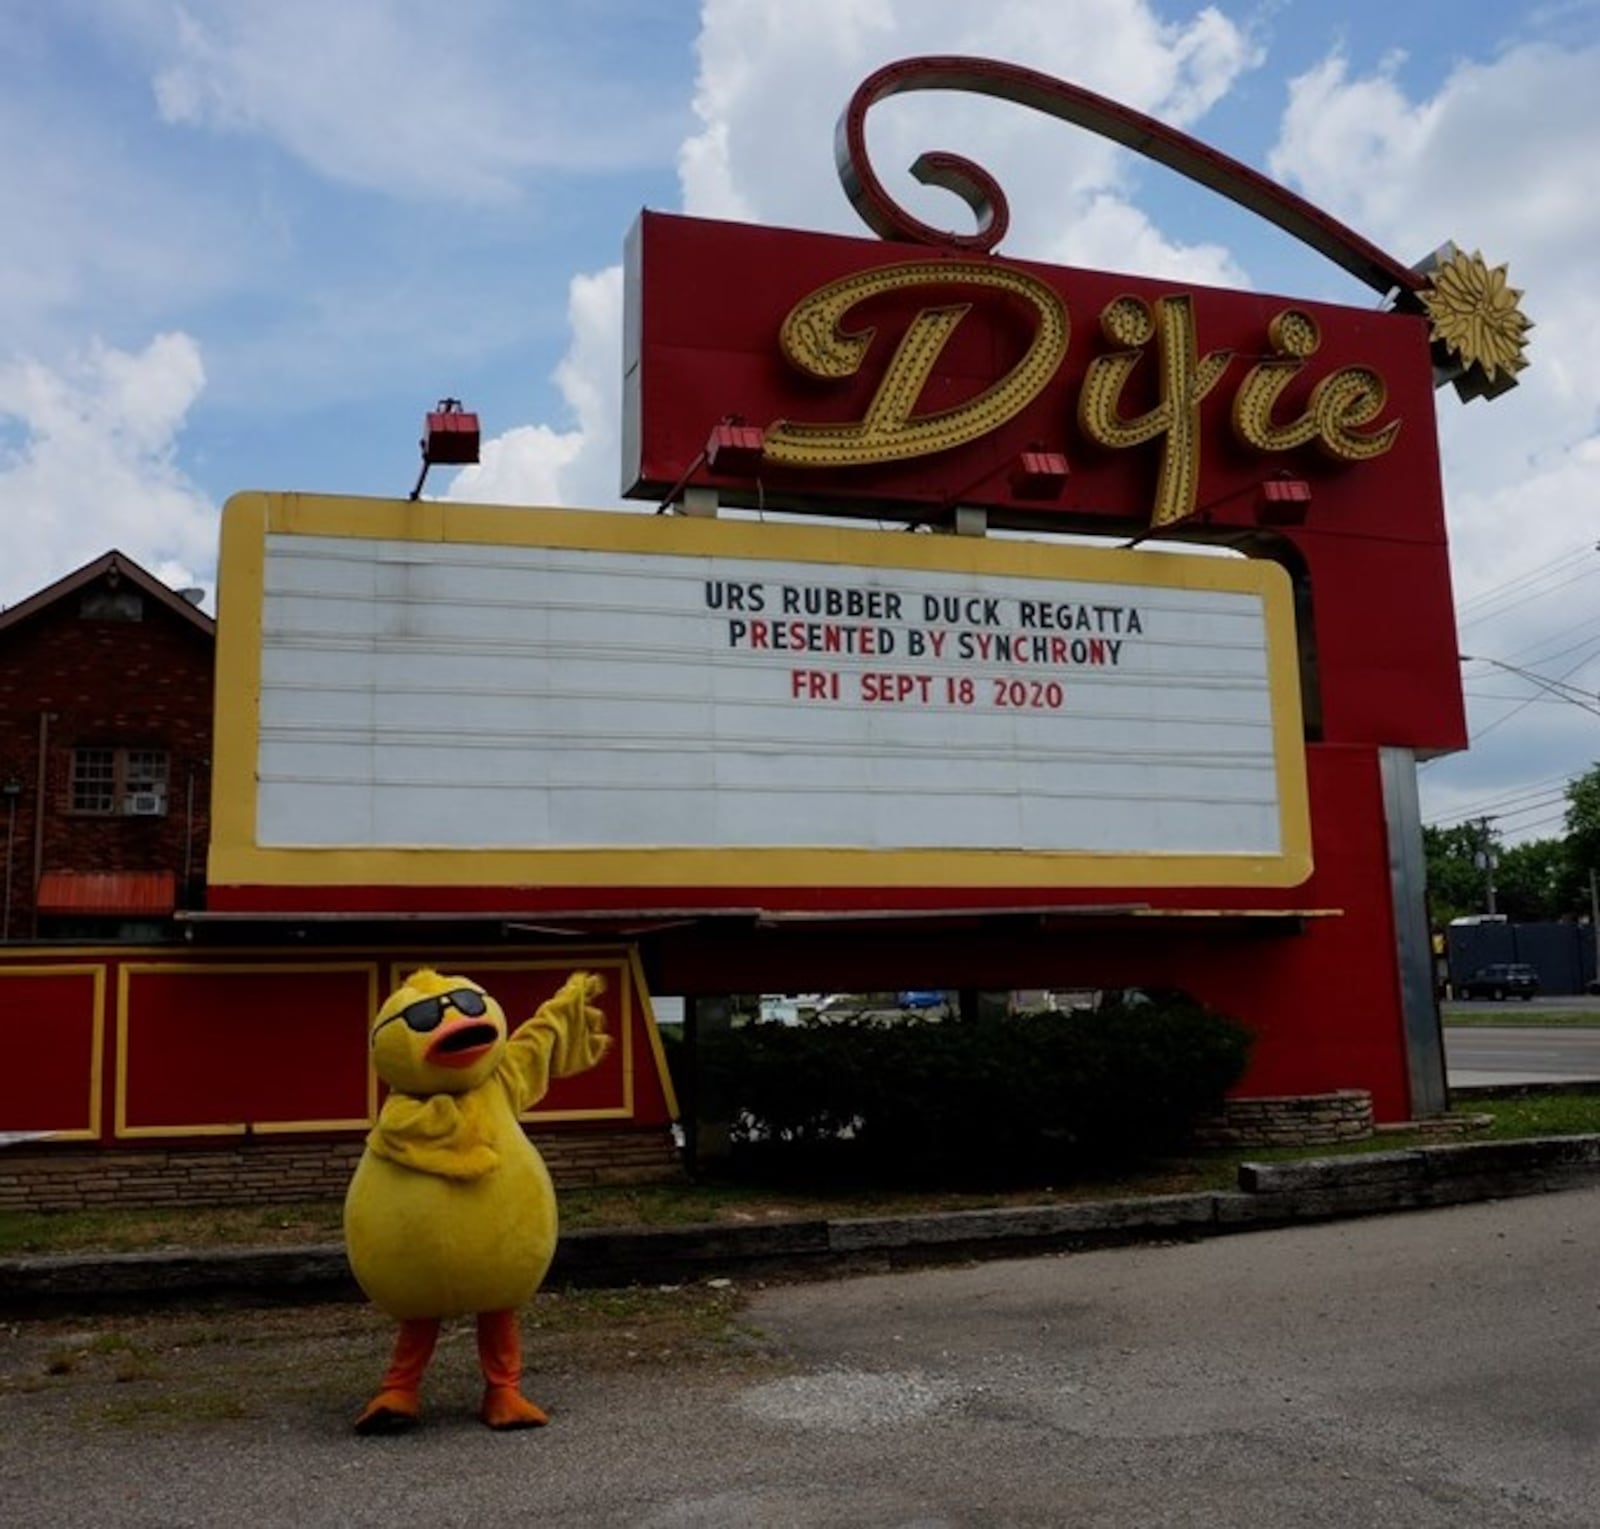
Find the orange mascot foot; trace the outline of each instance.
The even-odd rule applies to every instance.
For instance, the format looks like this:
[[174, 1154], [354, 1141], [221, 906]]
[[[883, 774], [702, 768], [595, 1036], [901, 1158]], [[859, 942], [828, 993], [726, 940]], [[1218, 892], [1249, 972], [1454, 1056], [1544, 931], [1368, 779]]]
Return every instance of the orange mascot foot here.
[[406, 1319], [399, 1324], [391, 1364], [383, 1379], [378, 1393], [357, 1418], [354, 1428], [358, 1434], [379, 1434], [400, 1432], [415, 1425], [420, 1415], [420, 1383], [434, 1350], [440, 1327], [438, 1318]]
[[477, 1334], [480, 1363], [485, 1383], [484, 1400], [479, 1416], [491, 1429], [504, 1430], [542, 1426], [548, 1422], [548, 1415], [520, 1393], [521, 1351], [517, 1314], [513, 1309], [478, 1314]]
[[404, 1431], [414, 1426], [420, 1417], [420, 1401], [416, 1391], [385, 1389], [370, 1401], [357, 1418], [354, 1426], [357, 1433], [364, 1435], [390, 1434]]
[[483, 1422], [493, 1430], [507, 1430], [543, 1426], [549, 1422], [548, 1415], [539, 1407], [524, 1397], [514, 1386], [489, 1386], [485, 1391], [480, 1416]]

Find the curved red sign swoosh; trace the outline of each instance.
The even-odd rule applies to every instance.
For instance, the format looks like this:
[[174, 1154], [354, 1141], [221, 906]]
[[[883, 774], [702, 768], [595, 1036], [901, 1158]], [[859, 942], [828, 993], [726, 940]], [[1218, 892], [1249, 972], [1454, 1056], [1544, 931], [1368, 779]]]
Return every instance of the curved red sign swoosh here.
[[870, 106], [890, 96], [924, 90], [949, 89], [990, 96], [1032, 108], [1115, 141], [1244, 206], [1328, 258], [1380, 293], [1412, 294], [1427, 285], [1427, 278], [1286, 188], [1173, 127], [1078, 86], [1017, 65], [966, 56], [924, 56], [897, 61], [870, 74], [855, 91], [836, 129], [836, 164], [847, 195], [861, 218], [882, 238], [988, 252], [998, 246], [1010, 223], [1005, 194], [987, 170], [959, 155], [936, 151], [921, 155], [910, 170], [919, 181], [952, 190], [972, 208], [978, 225], [970, 235], [941, 231], [912, 216], [891, 198], [871, 166], [865, 143], [865, 119]]

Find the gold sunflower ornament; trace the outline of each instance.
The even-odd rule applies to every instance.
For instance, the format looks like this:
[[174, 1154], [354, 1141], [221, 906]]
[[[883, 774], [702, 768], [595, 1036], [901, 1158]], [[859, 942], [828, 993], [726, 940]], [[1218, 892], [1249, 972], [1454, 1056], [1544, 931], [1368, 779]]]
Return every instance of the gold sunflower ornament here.
[[1480, 252], [1466, 253], [1447, 243], [1423, 268], [1430, 283], [1416, 294], [1431, 324], [1430, 337], [1439, 384], [1453, 382], [1462, 400], [1496, 396], [1517, 384], [1517, 374], [1527, 365], [1526, 336], [1533, 326], [1518, 306], [1523, 293], [1509, 285], [1506, 265], [1489, 267]]

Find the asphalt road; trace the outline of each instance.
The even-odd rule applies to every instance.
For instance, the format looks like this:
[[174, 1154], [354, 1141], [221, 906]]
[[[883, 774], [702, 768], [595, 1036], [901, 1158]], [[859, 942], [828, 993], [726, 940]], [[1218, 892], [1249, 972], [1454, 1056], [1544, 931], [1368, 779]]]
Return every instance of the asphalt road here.
[[1474, 1083], [1600, 1080], [1600, 1028], [1517, 1026], [1506, 1027], [1446, 1026], [1444, 1030], [1447, 1076], [1453, 1086], [1467, 1086]]
[[[107, 1328], [76, 1334], [0, 1331], [14, 1361], [0, 1390], [0, 1506], [10, 1529], [78, 1526], [519, 1524], [656, 1529], [812, 1526], [1160, 1526], [1244, 1529], [1589, 1529], [1600, 1520], [1600, 1189], [1215, 1240], [855, 1278], [754, 1291], [742, 1314], [743, 1340], [671, 1365], [637, 1355], [650, 1339], [624, 1315], [604, 1329], [612, 1363], [564, 1364], [548, 1350], [527, 1388], [554, 1416], [546, 1430], [494, 1436], [473, 1421], [469, 1339], [446, 1344], [423, 1427], [398, 1439], [355, 1439], [347, 1423], [386, 1347], [382, 1327], [353, 1315], [300, 1312], [209, 1322], [176, 1314], [140, 1330], [132, 1352]], [[183, 1404], [129, 1353], [194, 1384]], [[77, 1370], [36, 1369], [53, 1344], [85, 1355]], [[120, 1368], [91, 1385], [95, 1364]]]

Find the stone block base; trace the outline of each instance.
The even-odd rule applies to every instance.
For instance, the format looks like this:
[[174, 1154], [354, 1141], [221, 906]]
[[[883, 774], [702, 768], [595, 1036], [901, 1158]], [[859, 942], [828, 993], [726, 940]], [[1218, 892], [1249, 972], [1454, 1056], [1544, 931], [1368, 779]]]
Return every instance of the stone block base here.
[[1228, 1099], [1222, 1114], [1203, 1123], [1196, 1135], [1202, 1145], [1221, 1147], [1254, 1147], [1323, 1145], [1369, 1138], [1374, 1134], [1373, 1099], [1367, 1090], [1342, 1090], [1328, 1094]]
[[[258, 1139], [229, 1146], [138, 1148], [20, 1145], [0, 1150], [0, 1210], [59, 1211], [280, 1203], [342, 1197], [362, 1148], [361, 1139], [309, 1142]], [[551, 1132], [535, 1139], [558, 1188], [677, 1182], [686, 1177], [678, 1152], [667, 1127]]]

